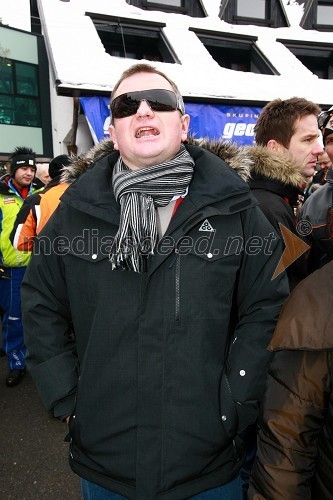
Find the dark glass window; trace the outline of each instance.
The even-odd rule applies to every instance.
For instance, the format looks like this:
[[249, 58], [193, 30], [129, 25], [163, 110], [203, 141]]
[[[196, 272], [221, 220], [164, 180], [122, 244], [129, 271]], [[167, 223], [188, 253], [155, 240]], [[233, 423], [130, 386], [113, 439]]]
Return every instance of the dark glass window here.
[[323, 44], [312, 42], [305, 42], [303, 43], [289, 40], [277, 39], [277, 41], [283, 43], [302, 63], [306, 67], [314, 74], [323, 79], [332, 79], [333, 75], [333, 44]]
[[213, 35], [213, 32], [208, 33], [203, 30], [190, 29], [194, 31], [214, 60], [222, 67], [238, 71], [251, 72], [261, 74], [279, 74], [276, 70], [260, 51], [256, 45], [256, 37], [247, 36], [237, 38], [219, 34]]
[[38, 70], [37, 66], [9, 60], [0, 61], [0, 124], [18, 125], [40, 127], [41, 121], [38, 76]]
[[35, 66], [20, 63], [16, 63], [16, 75], [17, 93], [37, 97], [38, 95], [38, 84], [37, 67]]
[[161, 27], [151, 25], [131, 25], [127, 22], [115, 22], [106, 20], [92, 19], [98, 34], [106, 52], [112, 56], [128, 58], [140, 60], [145, 59], [151, 61], [158, 61], [172, 63], [179, 62], [162, 31]]
[[0, 59], [0, 93], [3, 94], [12, 94], [14, 85], [13, 84], [13, 77], [12, 64], [9, 62], [2, 62]]

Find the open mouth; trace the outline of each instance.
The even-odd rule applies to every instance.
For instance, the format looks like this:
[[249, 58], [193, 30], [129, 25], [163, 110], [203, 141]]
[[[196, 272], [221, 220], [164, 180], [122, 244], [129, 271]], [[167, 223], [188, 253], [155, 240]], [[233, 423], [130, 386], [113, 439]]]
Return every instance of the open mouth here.
[[143, 127], [139, 128], [135, 135], [136, 138], [148, 137], [155, 136], [159, 135], [160, 133], [157, 129], [150, 127]]

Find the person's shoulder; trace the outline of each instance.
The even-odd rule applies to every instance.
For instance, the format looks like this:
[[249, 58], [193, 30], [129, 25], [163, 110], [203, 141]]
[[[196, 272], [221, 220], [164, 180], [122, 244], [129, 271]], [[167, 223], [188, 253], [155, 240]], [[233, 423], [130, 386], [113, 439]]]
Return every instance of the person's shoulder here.
[[313, 193], [310, 196], [304, 203], [301, 209], [299, 214], [299, 218], [309, 220], [315, 227], [319, 224], [323, 224], [327, 222], [327, 211], [328, 207], [332, 205], [333, 197], [333, 185], [325, 184]]
[[333, 326], [332, 316], [330, 312], [332, 308], [333, 270], [333, 260], [320, 269], [312, 273], [298, 284], [294, 289], [284, 304], [281, 313], [274, 335], [269, 346], [269, 350], [292, 349], [333, 349], [333, 338], [331, 334]]
[[42, 192], [38, 192], [40, 191], [33, 193], [28, 196], [27, 197], [24, 201], [24, 204], [32, 204], [39, 203], [40, 197], [41, 199]]
[[332, 201], [333, 189], [333, 185], [327, 183], [322, 186], [321, 186], [310, 195], [304, 203], [302, 209], [306, 210], [307, 207], [315, 205], [322, 202], [323, 200], [327, 199], [331, 201]]
[[195, 139], [191, 136], [185, 145], [191, 155], [195, 161], [210, 160], [206, 165], [206, 169], [215, 166], [227, 172], [232, 172], [245, 182], [248, 182], [250, 178], [250, 172], [253, 162], [248, 152], [249, 147], [243, 146], [244, 147], [239, 146], [235, 143], [231, 143], [221, 140], [216, 140], [205, 138]]

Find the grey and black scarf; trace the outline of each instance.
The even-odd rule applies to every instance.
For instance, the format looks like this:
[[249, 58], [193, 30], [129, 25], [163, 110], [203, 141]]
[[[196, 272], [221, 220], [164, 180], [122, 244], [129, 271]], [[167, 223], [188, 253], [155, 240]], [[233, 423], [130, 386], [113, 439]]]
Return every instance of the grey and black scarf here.
[[119, 268], [132, 270], [136, 272], [146, 272], [148, 256], [153, 254], [158, 241], [158, 234], [155, 208], [166, 206], [176, 196], [183, 195], [192, 180], [194, 161], [182, 144], [179, 151], [172, 160], [153, 166], [136, 170], [131, 170], [123, 163], [121, 156], [115, 165], [113, 173], [113, 187], [115, 196], [121, 208], [119, 229], [114, 240], [110, 256], [113, 270]]

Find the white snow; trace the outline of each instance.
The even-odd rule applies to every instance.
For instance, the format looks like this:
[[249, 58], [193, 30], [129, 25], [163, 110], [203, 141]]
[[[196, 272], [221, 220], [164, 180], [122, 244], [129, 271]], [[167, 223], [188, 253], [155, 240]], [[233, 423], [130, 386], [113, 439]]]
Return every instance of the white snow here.
[[[320, 79], [309, 71], [278, 39], [324, 43], [333, 43], [332, 32], [319, 32], [300, 28], [299, 23], [303, 14], [303, 7], [295, 0], [282, 0], [290, 26], [286, 28], [269, 28], [254, 26], [231, 25], [219, 19], [220, 0], [202, 0], [208, 15], [206, 18], [194, 18], [178, 14], [172, 14], [142, 10], [127, 4], [125, 0], [72, 0], [65, 2], [58, 0], [38, 0], [39, 9], [48, 51], [56, 79], [65, 87], [109, 93], [122, 71], [131, 65], [137, 63], [137, 60], [113, 57], [106, 53], [93, 24], [86, 12], [90, 12], [125, 18], [132, 20], [145, 20], [165, 23], [164, 33], [182, 64], [154, 63], [156, 67], [167, 73], [178, 85], [185, 98], [189, 97], [221, 99], [226, 98], [241, 101], [268, 101], [277, 97], [286, 98], [294, 96], [302, 96], [324, 105], [330, 105], [332, 101], [333, 81]], [[278, 76], [228, 70], [219, 66], [213, 59], [194, 33], [188, 28], [198, 28], [226, 33], [253, 35], [258, 37], [257, 46], [281, 75]], [[6, 24], [6, 9], [0, 8], [0, 16]]]

